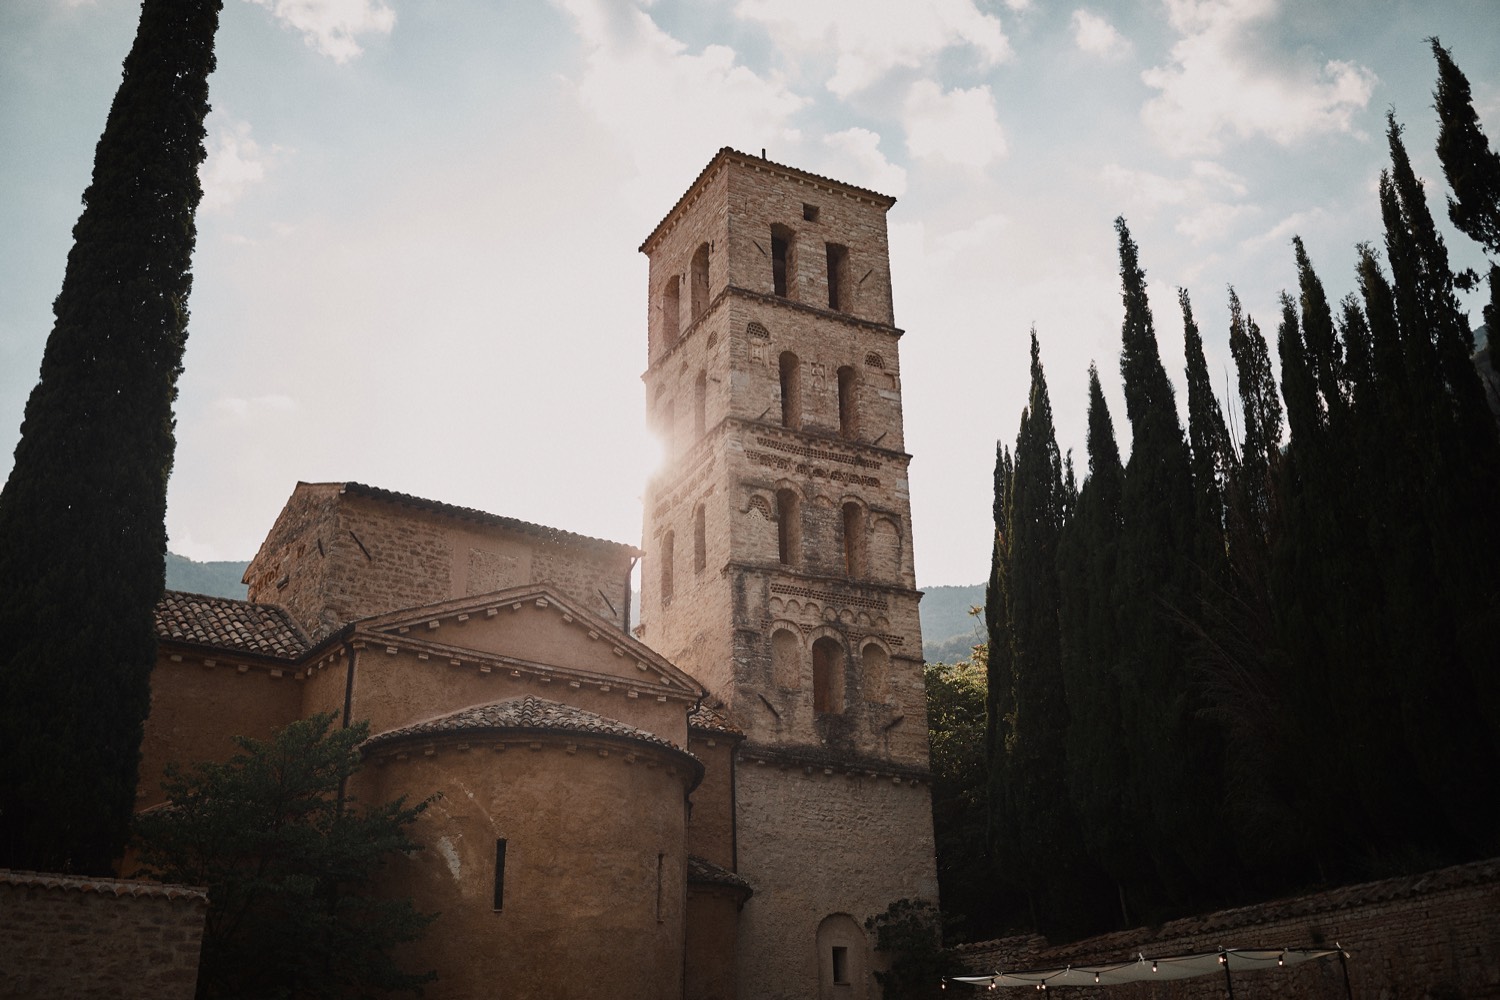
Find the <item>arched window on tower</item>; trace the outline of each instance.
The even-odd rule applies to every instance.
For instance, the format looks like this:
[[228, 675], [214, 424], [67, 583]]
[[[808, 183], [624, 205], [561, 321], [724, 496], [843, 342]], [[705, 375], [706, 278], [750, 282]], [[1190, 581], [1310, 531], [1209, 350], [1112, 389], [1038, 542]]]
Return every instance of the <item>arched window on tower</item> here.
[[795, 233], [787, 227], [777, 224], [771, 226], [771, 250], [773, 274], [773, 293], [781, 297], [795, 297]]
[[694, 510], [693, 519], [693, 541], [694, 569], [695, 573], [700, 573], [706, 568], [706, 545], [705, 508], [703, 504], [698, 504]]
[[700, 371], [695, 379], [693, 400], [694, 404], [694, 419], [693, 432], [695, 441], [702, 438], [706, 429], [706, 375], [705, 371]]
[[709, 284], [709, 243], [702, 243], [692, 258], [690, 270], [690, 322], [697, 320], [707, 308]]
[[801, 429], [801, 405], [800, 394], [801, 384], [799, 359], [793, 352], [787, 351], [780, 354], [779, 363], [782, 418], [782, 426], [793, 429]]
[[666, 531], [662, 537], [660, 549], [660, 590], [661, 600], [663, 604], [670, 602], [673, 594], [673, 567], [675, 536], [674, 531]]
[[844, 707], [844, 650], [839, 641], [824, 635], [813, 642], [812, 652], [814, 711], [818, 714], [842, 714]]
[[859, 578], [866, 575], [865, 529], [863, 511], [857, 503], [851, 501], [842, 505], [842, 535], [845, 571], [850, 578]]
[[877, 704], [885, 702], [889, 692], [890, 654], [875, 641], [870, 641], [861, 650], [862, 682], [865, 700]]
[[780, 628], [773, 632], [771, 646], [773, 679], [778, 688], [789, 690], [800, 690], [802, 673], [802, 641], [798, 634], [786, 628]]
[[780, 489], [776, 493], [777, 506], [778, 560], [783, 565], [795, 565], [798, 560], [801, 538], [800, 507], [796, 491], [789, 489]]
[[677, 341], [680, 330], [680, 290], [681, 280], [679, 275], [673, 275], [666, 280], [661, 297], [662, 319], [662, 342], [664, 349], [670, 349]]
[[842, 366], [837, 371], [837, 379], [840, 431], [840, 435], [847, 439], [856, 437], [858, 432], [857, 385], [856, 369], [852, 366]]

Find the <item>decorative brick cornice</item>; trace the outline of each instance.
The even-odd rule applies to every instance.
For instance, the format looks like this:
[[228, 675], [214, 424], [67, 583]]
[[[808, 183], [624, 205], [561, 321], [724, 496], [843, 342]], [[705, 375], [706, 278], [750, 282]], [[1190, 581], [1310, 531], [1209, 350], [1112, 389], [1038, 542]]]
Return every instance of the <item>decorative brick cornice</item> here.
[[4, 886], [107, 895], [117, 897], [143, 897], [181, 900], [208, 905], [208, 894], [206, 888], [139, 880], [83, 877], [51, 873], [0, 869], [0, 886]]

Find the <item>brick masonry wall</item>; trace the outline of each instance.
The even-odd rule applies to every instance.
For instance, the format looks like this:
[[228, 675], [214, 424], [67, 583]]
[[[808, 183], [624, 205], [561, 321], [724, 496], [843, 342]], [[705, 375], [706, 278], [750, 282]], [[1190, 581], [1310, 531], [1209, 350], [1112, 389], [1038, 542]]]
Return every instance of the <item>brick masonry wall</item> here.
[[[1343, 947], [1348, 953], [1349, 994], [1358, 1000], [1397, 1000], [1401, 998], [1440, 1000], [1495, 1000], [1500, 997], [1500, 859], [1496, 859], [1176, 920], [1153, 929], [1143, 928], [1055, 946], [1038, 936], [1006, 938], [960, 947], [961, 962], [973, 973], [1094, 964], [1136, 957], [1209, 951], [1220, 948]], [[1273, 996], [1287, 1000], [1346, 1000], [1343, 972], [1336, 957], [1294, 967], [1244, 975], [1234, 983], [1237, 998]], [[1227, 995], [1222, 977], [1210, 976], [1167, 983], [1110, 987], [1110, 996], [1122, 1000], [1209, 1000]]]
[[68, 998], [72, 1000], [189, 1000], [194, 996], [207, 897], [202, 890], [125, 880], [89, 879], [0, 870], [0, 998]]

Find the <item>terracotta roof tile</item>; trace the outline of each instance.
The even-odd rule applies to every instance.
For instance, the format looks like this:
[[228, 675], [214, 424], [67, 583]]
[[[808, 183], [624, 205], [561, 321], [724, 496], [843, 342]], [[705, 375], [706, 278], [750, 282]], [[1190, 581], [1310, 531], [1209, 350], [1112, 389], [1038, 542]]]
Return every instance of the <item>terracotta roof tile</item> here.
[[119, 896], [151, 897], [188, 900], [208, 903], [207, 889], [202, 888], [139, 880], [82, 877], [48, 873], [0, 869], [0, 884], [18, 887], [52, 889]]
[[278, 606], [204, 595], [167, 591], [156, 606], [154, 617], [159, 640], [207, 646], [294, 661], [309, 650], [310, 643], [283, 609]]
[[723, 715], [714, 709], [704, 705], [698, 705], [690, 712], [688, 720], [689, 729], [696, 730], [721, 733], [741, 737], [745, 735], [743, 731], [732, 723]]
[[577, 708], [528, 695], [523, 697], [469, 707], [460, 711], [376, 735], [366, 742], [366, 747], [373, 747], [396, 741], [446, 733], [495, 731], [572, 732], [624, 738], [684, 752], [675, 743], [641, 729]]
[[687, 855], [687, 881], [731, 886], [749, 891], [751, 885], [740, 875], [711, 861], [694, 855]]

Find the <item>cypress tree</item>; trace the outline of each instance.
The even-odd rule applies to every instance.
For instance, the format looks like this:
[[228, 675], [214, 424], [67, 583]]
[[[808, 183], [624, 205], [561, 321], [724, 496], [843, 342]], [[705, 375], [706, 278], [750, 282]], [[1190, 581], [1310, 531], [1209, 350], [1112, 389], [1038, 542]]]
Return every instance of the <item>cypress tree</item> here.
[[1130, 760], [1123, 741], [1119, 679], [1119, 635], [1113, 589], [1121, 530], [1120, 507], [1124, 473], [1111, 419], [1095, 365], [1089, 365], [1088, 474], [1077, 497], [1075, 513], [1064, 525], [1058, 544], [1059, 604], [1062, 664], [1070, 722], [1066, 748], [1068, 791], [1087, 855], [1113, 882], [1122, 926], [1133, 925], [1126, 887], [1149, 882], [1150, 864], [1131, 818], [1139, 809], [1129, 798]]
[[204, 125], [220, 0], [145, 0], [137, 35], [98, 146], [92, 179], [78, 223], [37, 384], [28, 402], [12, 471], [0, 498], [0, 866], [103, 874], [121, 852], [127, 837], [155, 648], [153, 609], [164, 587], [166, 485], [174, 448], [172, 404], [184, 349]]
[[1177, 907], [1199, 899], [1222, 878], [1221, 845], [1204, 832], [1222, 830], [1217, 817], [1219, 753], [1200, 711], [1200, 698], [1187, 664], [1185, 633], [1179, 623], [1195, 601], [1191, 561], [1193, 512], [1191, 466], [1170, 382], [1161, 363], [1138, 250], [1123, 219], [1117, 219], [1123, 300], [1121, 370], [1133, 440], [1121, 497], [1122, 530], [1115, 584], [1120, 623], [1122, 719], [1134, 771], [1131, 794], [1140, 812], [1136, 818], [1154, 855], [1165, 906]]
[[1224, 586], [1227, 558], [1225, 528], [1225, 491], [1233, 469], [1234, 457], [1222, 411], [1213, 390], [1204, 354], [1202, 337], [1193, 316], [1187, 289], [1179, 289], [1179, 300], [1184, 322], [1184, 340], [1188, 394], [1188, 417], [1194, 505], [1194, 558], [1202, 576], [1202, 583], [1216, 600]]
[[[1008, 589], [1011, 585], [1009, 518], [1014, 465], [1010, 451], [997, 442], [994, 476], [992, 567], [986, 591], [985, 616], [987, 639], [986, 688], [987, 836], [997, 884], [1008, 891], [1022, 884], [1024, 873], [1018, 847], [1017, 814], [1009, 752], [1014, 742], [1014, 676], [1011, 655]], [[1009, 912], [1013, 904], [1008, 898], [996, 906], [1000, 912]]]
[[1438, 65], [1439, 75], [1434, 98], [1440, 124], [1436, 151], [1453, 194], [1448, 200], [1449, 216], [1455, 227], [1483, 246], [1490, 254], [1500, 254], [1500, 155], [1491, 149], [1473, 107], [1470, 83], [1436, 37], [1428, 40]]
[[1016, 446], [1008, 516], [1008, 578], [1005, 634], [994, 638], [1009, 642], [1013, 719], [1007, 764], [1016, 811], [1017, 848], [1027, 861], [1025, 885], [1036, 909], [1038, 929], [1045, 933], [1078, 933], [1090, 926], [1083, 882], [1082, 846], [1067, 789], [1066, 743], [1069, 721], [1061, 664], [1057, 551], [1067, 497], [1050, 401], [1035, 331], [1031, 335], [1031, 390]]

